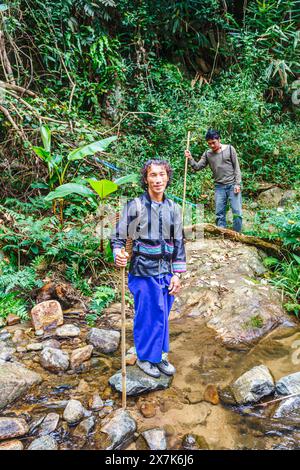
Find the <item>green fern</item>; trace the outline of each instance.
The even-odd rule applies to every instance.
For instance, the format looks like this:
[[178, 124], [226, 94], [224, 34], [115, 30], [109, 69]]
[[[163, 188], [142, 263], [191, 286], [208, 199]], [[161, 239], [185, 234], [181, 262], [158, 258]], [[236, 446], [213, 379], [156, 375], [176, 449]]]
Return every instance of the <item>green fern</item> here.
[[24, 300], [17, 297], [19, 293], [13, 292], [9, 293], [5, 293], [0, 291], [0, 317], [5, 319], [9, 314], [13, 314], [19, 316], [23, 320], [28, 320], [28, 316], [27, 312], [28, 308], [27, 304]]

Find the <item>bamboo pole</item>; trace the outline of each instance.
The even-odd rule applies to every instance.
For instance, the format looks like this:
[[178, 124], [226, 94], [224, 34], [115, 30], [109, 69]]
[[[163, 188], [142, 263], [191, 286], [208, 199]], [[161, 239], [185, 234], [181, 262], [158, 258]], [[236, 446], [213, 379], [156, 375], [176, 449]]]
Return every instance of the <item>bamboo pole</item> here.
[[[185, 164], [184, 181], [183, 194], [182, 213], [182, 225], [184, 222], [184, 215], [186, 196], [186, 184], [187, 176], [188, 162], [188, 158], [185, 157]], [[191, 131], [188, 131], [187, 138], [187, 142], [186, 149], [189, 150], [190, 145], [190, 141]]]
[[[125, 267], [122, 267], [121, 270], [121, 344], [122, 366], [122, 408], [126, 410], [126, 357], [125, 359], [126, 351], [126, 334], [125, 323], [126, 319], [125, 310]], [[122, 254], [126, 253], [124, 247], [121, 251]]]

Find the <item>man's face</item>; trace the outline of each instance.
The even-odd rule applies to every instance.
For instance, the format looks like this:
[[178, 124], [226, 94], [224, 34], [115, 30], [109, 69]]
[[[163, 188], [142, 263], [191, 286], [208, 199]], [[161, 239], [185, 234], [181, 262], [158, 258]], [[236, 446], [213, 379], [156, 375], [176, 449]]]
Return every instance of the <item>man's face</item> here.
[[169, 178], [166, 170], [164, 166], [152, 164], [148, 169], [146, 180], [148, 187], [149, 192], [152, 193], [151, 192], [156, 195], [163, 194], [166, 188]]
[[215, 152], [219, 150], [221, 146], [220, 139], [210, 139], [206, 141], [208, 142], [207, 143], [213, 152]]

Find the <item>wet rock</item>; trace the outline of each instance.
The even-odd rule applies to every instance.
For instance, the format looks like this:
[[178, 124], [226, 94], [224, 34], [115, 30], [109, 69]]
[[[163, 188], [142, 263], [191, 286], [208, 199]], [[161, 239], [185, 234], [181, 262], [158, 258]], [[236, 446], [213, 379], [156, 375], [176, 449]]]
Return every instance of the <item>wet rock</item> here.
[[17, 317], [19, 316], [13, 314], [9, 314], [6, 319], [6, 323], [9, 327], [10, 326], [20, 323], [20, 317]]
[[70, 324], [66, 324], [56, 329], [56, 335], [61, 338], [72, 338], [76, 337], [80, 335], [80, 327], [79, 329], [76, 325]]
[[21, 441], [17, 440], [11, 440], [9, 441], [8, 441], [0, 443], [0, 451], [3, 450], [13, 450], [15, 451], [24, 449], [23, 443]]
[[150, 450], [166, 450], [167, 448], [167, 443], [165, 431], [163, 429], [155, 428], [156, 429], [151, 429], [143, 432], [142, 435], [146, 441]]
[[40, 362], [43, 367], [48, 370], [52, 372], [66, 371], [69, 366], [69, 356], [67, 352], [62, 351], [58, 349], [48, 347], [43, 349], [40, 355]]
[[20, 346], [19, 345], [16, 349], [17, 352], [19, 353], [23, 353], [27, 352], [27, 351], [26, 347]]
[[43, 343], [31, 343], [27, 345], [26, 348], [27, 351], [39, 351], [43, 349]]
[[56, 441], [52, 436], [46, 435], [34, 440], [29, 446], [27, 450], [58, 450], [58, 445]]
[[76, 390], [77, 393], [85, 394], [89, 392], [90, 390], [90, 388], [87, 382], [83, 379], [82, 378], [79, 382], [78, 386]]
[[0, 365], [0, 409], [4, 408], [4, 407], [13, 402], [27, 392], [33, 385], [38, 384], [42, 382], [42, 377], [38, 374], [28, 369], [17, 364], [9, 363], [4, 364]]
[[6, 330], [2, 330], [0, 334], [0, 341], [6, 341], [10, 339], [11, 339], [11, 334]]
[[276, 383], [276, 389], [277, 393], [284, 395], [287, 395], [300, 392], [300, 372], [296, 372], [296, 373], [283, 377]]
[[207, 385], [203, 395], [203, 400], [212, 404], [215, 405], [219, 404], [219, 397], [217, 387], [214, 385]]
[[90, 399], [88, 405], [90, 409], [94, 411], [98, 411], [102, 409], [104, 405], [104, 404], [99, 394], [95, 393], [94, 393], [92, 397]]
[[17, 418], [1, 417], [0, 418], [0, 440], [23, 436], [27, 434], [28, 433], [29, 429], [28, 425], [24, 419]]
[[70, 363], [72, 369], [76, 369], [84, 362], [90, 359], [93, 351], [93, 346], [91, 345], [87, 345], [87, 346], [80, 348], [77, 349], [72, 352], [71, 357]]
[[274, 414], [273, 413], [273, 418], [277, 419], [284, 418], [294, 419], [298, 421], [300, 417], [300, 394], [299, 396], [291, 397], [282, 401], [277, 408]]
[[5, 343], [0, 343], [0, 361], [3, 362], [9, 361], [13, 359], [13, 355], [16, 351], [16, 349], [11, 347], [6, 346]]
[[259, 401], [262, 397], [267, 396], [274, 392], [275, 389], [274, 380], [268, 368], [263, 365], [253, 367], [253, 368], [245, 373], [240, 377], [236, 381], [230, 385], [232, 391], [235, 399], [238, 404], [242, 404], [251, 402], [255, 402]]
[[56, 349], [61, 349], [61, 345], [59, 341], [55, 339], [49, 339], [45, 341], [44, 340], [42, 344], [44, 349], [48, 347]]
[[69, 424], [74, 424], [80, 421], [84, 416], [85, 412], [84, 408], [79, 400], [72, 399], [70, 400], [69, 400], [63, 414], [63, 419]]
[[260, 193], [257, 199], [257, 202], [262, 206], [270, 208], [278, 206], [281, 200], [283, 195], [283, 191], [279, 188], [278, 187], [274, 187], [272, 188], [267, 190]]
[[92, 328], [88, 334], [86, 339], [89, 344], [93, 345], [96, 350], [103, 353], [108, 354], [113, 352], [117, 350], [119, 345], [120, 339], [120, 332], [115, 330], [109, 330], [94, 328]]
[[114, 414], [112, 418], [111, 417], [107, 418], [107, 421], [101, 429], [102, 432], [108, 435], [110, 443], [106, 448], [106, 450], [120, 449], [127, 446], [134, 438], [134, 434], [136, 430], [136, 423], [128, 411], [122, 409], [118, 409]]
[[203, 392], [201, 391], [195, 391], [193, 392], [189, 392], [187, 396], [188, 400], [190, 404], [196, 404], [202, 401], [203, 401]]
[[137, 357], [137, 356], [132, 354], [132, 355], [127, 354], [125, 358], [126, 362], [126, 365], [132, 366], [136, 363]]
[[49, 413], [44, 419], [41, 424], [38, 431], [38, 435], [41, 436], [47, 435], [55, 431], [58, 425], [60, 417], [57, 413]]
[[[172, 381], [172, 377], [161, 374], [160, 378], [153, 378], [146, 374], [136, 366], [133, 366], [127, 369], [126, 386], [126, 391], [128, 396], [134, 396], [146, 392], [165, 389], [169, 387]], [[121, 371], [119, 371], [109, 379], [109, 384], [115, 389], [119, 392], [122, 392], [122, 378]]]
[[154, 417], [156, 413], [156, 408], [155, 403], [151, 402], [142, 402], [139, 409], [141, 413], [144, 417], [149, 418]]
[[98, 415], [100, 419], [102, 419], [106, 417], [107, 415], [111, 414], [114, 410], [112, 406], [105, 406], [99, 411]]
[[80, 439], [85, 441], [88, 436], [93, 429], [94, 429], [95, 423], [95, 418], [92, 416], [86, 419], [85, 419], [80, 423], [79, 423], [74, 432], [73, 435], [74, 436]]
[[35, 331], [35, 335], [38, 336], [43, 336], [44, 334], [44, 330], [43, 329], [39, 329]]
[[183, 437], [182, 444], [183, 448], [187, 450], [209, 450], [209, 447], [204, 437], [202, 436], [197, 435], [193, 434], [188, 434]]
[[27, 339], [23, 330], [19, 329], [16, 329], [12, 338], [12, 342], [15, 344], [22, 344], [26, 343]]
[[63, 314], [61, 306], [58, 301], [54, 300], [48, 300], [50, 301], [45, 301], [38, 304], [31, 310], [31, 317], [33, 325], [36, 330], [45, 330], [57, 328], [58, 326], [63, 324]]

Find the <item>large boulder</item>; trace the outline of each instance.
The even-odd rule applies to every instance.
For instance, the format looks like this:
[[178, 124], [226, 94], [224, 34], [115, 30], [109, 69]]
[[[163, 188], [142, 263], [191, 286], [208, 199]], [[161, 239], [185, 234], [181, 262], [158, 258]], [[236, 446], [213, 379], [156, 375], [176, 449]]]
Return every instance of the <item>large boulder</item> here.
[[2, 417], [0, 417], [0, 440], [1, 440], [18, 437], [26, 435], [28, 432], [29, 428], [25, 420], [20, 418]]
[[269, 395], [275, 391], [275, 387], [274, 380], [268, 368], [263, 365], [254, 367], [245, 373], [230, 385], [230, 388], [237, 403], [242, 404], [259, 401], [262, 398]]
[[133, 440], [136, 429], [136, 423], [128, 411], [120, 409], [115, 412], [113, 418], [109, 417], [104, 423], [103, 427], [101, 429], [102, 432], [108, 435], [110, 443], [106, 448], [106, 450], [121, 449], [129, 444]]
[[120, 332], [115, 330], [109, 330], [94, 328], [92, 328], [89, 332], [87, 336], [87, 342], [94, 346], [95, 350], [107, 354], [115, 352], [118, 348], [120, 340]]
[[4, 408], [4, 407], [13, 402], [18, 398], [25, 394], [33, 385], [38, 384], [42, 382], [42, 377], [38, 374], [24, 367], [17, 364], [9, 363], [4, 364], [0, 365], [0, 409]]
[[[133, 396], [152, 391], [165, 389], [169, 387], [173, 378], [162, 373], [159, 378], [154, 378], [148, 375], [136, 366], [132, 366], [127, 368], [126, 385], [126, 392], [128, 396]], [[109, 384], [115, 389], [119, 392], [122, 392], [122, 376], [121, 371], [120, 370], [109, 379]]]
[[300, 372], [296, 372], [296, 373], [285, 376], [280, 379], [276, 384], [276, 389], [277, 393], [284, 395], [287, 395], [296, 393], [300, 393]]
[[60, 350], [60, 349], [53, 348], [47, 347], [49, 348], [44, 348], [40, 354], [40, 362], [43, 367], [48, 370], [52, 372], [58, 372], [67, 370], [69, 366], [69, 357], [68, 353]]
[[58, 301], [54, 300], [50, 300], [48, 301], [42, 302], [33, 307], [31, 311], [31, 317], [33, 325], [36, 331], [39, 330], [46, 330], [51, 329], [59, 327], [58, 326], [63, 324], [63, 314], [61, 306]]
[[269, 208], [277, 207], [279, 204], [281, 200], [283, 195], [283, 191], [279, 188], [278, 187], [274, 187], [272, 188], [267, 190], [260, 193], [257, 199], [258, 202], [261, 206]]

